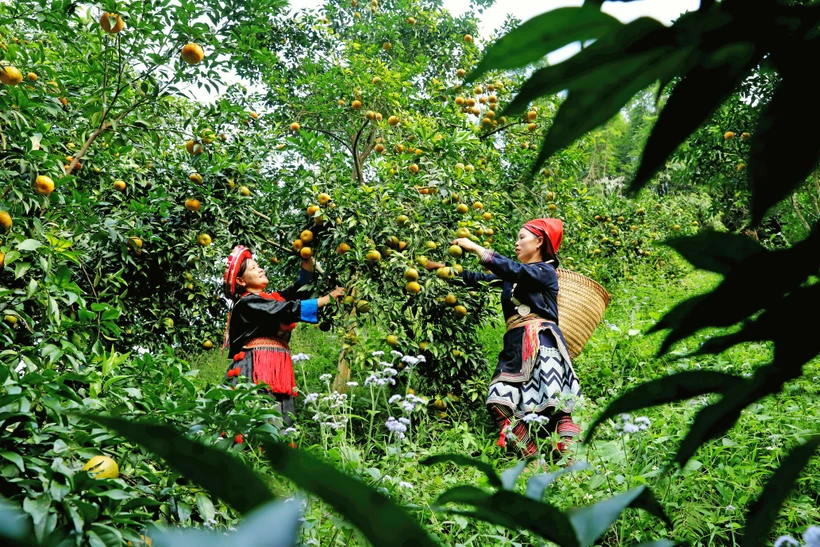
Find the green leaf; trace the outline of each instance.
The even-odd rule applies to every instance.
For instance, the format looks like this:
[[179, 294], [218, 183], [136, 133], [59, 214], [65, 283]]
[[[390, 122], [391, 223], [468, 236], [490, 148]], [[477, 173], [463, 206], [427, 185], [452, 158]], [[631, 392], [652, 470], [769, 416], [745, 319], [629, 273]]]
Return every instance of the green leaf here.
[[685, 400], [700, 395], [711, 393], [725, 393], [730, 392], [743, 382], [742, 378], [721, 372], [704, 370], [702, 371], [687, 371], [659, 378], [642, 384], [630, 390], [611, 402], [605, 410], [590, 426], [586, 435], [588, 442], [592, 440], [595, 432], [604, 420], [620, 414], [663, 404]]
[[22, 543], [31, 535], [31, 524], [27, 515], [19, 507], [0, 497], [0, 537]]
[[674, 34], [656, 20], [643, 17], [606, 34], [587, 48], [564, 62], [538, 70], [523, 84], [519, 92], [513, 100], [502, 112], [501, 116], [519, 114], [536, 98], [553, 94], [565, 90], [601, 90], [605, 82], [611, 83], [617, 76], [616, 71], [626, 64], [634, 64], [633, 57], [657, 57], [661, 52], [675, 47]]
[[14, 452], [6, 451], [0, 452], [0, 457], [5, 458], [13, 463], [19, 468], [20, 472], [25, 472], [25, 465], [22, 457], [18, 454]]
[[524, 459], [515, 466], [504, 471], [501, 476], [502, 488], [506, 490], [513, 490], [516, 482], [521, 473], [525, 468], [529, 460], [528, 459]]
[[201, 486], [239, 512], [244, 514], [272, 500], [273, 496], [263, 481], [237, 458], [221, 450], [192, 441], [168, 426], [133, 422], [117, 418], [100, 416], [84, 415], [83, 417], [112, 429], [132, 442], [140, 444], [160, 457], [172, 468]]
[[449, 502], [473, 505], [477, 510], [470, 512], [455, 512], [504, 526], [513, 530], [525, 529], [537, 534], [548, 540], [566, 547], [575, 547], [579, 545], [573, 528], [566, 515], [553, 505], [539, 501], [534, 501], [515, 492], [503, 490], [490, 494], [469, 485], [462, 485], [446, 492], [440, 496], [438, 502]]
[[17, 249], [21, 251], [32, 251], [36, 250], [44, 244], [36, 240], [32, 239], [26, 239], [17, 245]]
[[508, 69], [522, 67], [539, 60], [549, 53], [573, 42], [595, 39], [614, 28], [622, 26], [617, 19], [598, 10], [592, 10], [581, 7], [568, 7], [553, 10], [530, 19], [502, 37], [486, 50], [485, 54], [478, 66], [464, 80], [469, 81], [476, 81], [488, 71], [496, 69]]
[[196, 493], [196, 501], [199, 512], [204, 521], [213, 521], [216, 515], [216, 511], [212, 502], [206, 494], [202, 493]]
[[[759, 59], [760, 55], [750, 43], [728, 44], [713, 55], [726, 59], [723, 63], [697, 66], [690, 70], [676, 86], [661, 112], [644, 149], [639, 168], [628, 190], [633, 193], [642, 188], [659, 169], [664, 166], [668, 156], [704, 122], [731, 94], [751, 68]], [[731, 54], [727, 56], [725, 50], [729, 50]]]
[[816, 165], [820, 146], [820, 134], [815, 131], [805, 131], [805, 127], [818, 127], [820, 123], [820, 105], [810, 92], [808, 75], [800, 72], [790, 72], [777, 87], [770, 102], [759, 117], [749, 151], [749, 177], [752, 194], [751, 202], [752, 222], [758, 225], [769, 208], [791, 193], [794, 188], [801, 184]]
[[270, 502], [255, 510], [237, 527], [237, 531], [227, 536], [222, 532], [209, 532], [181, 527], [160, 533], [155, 532], [151, 534], [153, 544], [157, 547], [223, 547], [228, 544], [234, 547], [290, 547], [298, 545], [302, 500], [298, 497], [293, 500], [285, 502]]
[[490, 485], [497, 488], [503, 488], [503, 482], [494, 469], [490, 464], [464, 456], [456, 454], [442, 454], [429, 457], [419, 462], [423, 465], [431, 465], [448, 462], [461, 466], [466, 466], [473, 467], [484, 473], [487, 478]]
[[576, 462], [571, 465], [557, 471], [551, 473], [532, 476], [527, 482], [527, 488], [524, 496], [537, 501], [542, 501], [545, 489], [553, 482], [566, 473], [588, 469], [590, 466], [585, 462]]
[[745, 519], [747, 524], [744, 530], [742, 547], [763, 547], [767, 542], [772, 527], [795, 482], [810, 459], [820, 446], [820, 436], [816, 436], [804, 444], [794, 448], [780, 464], [780, 466], [770, 478], [763, 490], [748, 512]]
[[694, 236], [677, 238], [665, 241], [664, 243], [678, 252], [696, 268], [702, 269], [721, 274], [726, 275], [734, 268], [755, 254], [764, 251], [763, 247], [750, 237], [720, 232], [703, 231]]
[[593, 544], [609, 527], [620, 515], [625, 509], [630, 507], [642, 509], [659, 518], [665, 522], [670, 529], [673, 525], [650, 490], [644, 486], [640, 486], [589, 507], [570, 509], [569, 518], [578, 536], [579, 544], [583, 547]]
[[284, 444], [264, 443], [265, 456], [270, 461], [274, 471], [284, 476], [301, 488], [319, 497], [341, 514], [344, 518], [357, 527], [375, 547], [394, 545], [397, 538], [401, 538], [404, 543], [421, 547], [428, 546], [433, 547], [435, 543], [423, 528], [413, 518], [387, 497], [371, 488], [359, 480], [350, 477], [304, 452], [293, 449]]

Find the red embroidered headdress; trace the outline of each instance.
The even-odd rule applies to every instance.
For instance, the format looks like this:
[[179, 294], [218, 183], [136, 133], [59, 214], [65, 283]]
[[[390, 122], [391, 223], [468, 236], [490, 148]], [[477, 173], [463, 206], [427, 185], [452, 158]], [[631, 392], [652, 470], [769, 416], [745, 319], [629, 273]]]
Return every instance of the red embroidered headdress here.
[[549, 242], [551, 254], [554, 256], [557, 252], [561, 244], [563, 235], [563, 224], [560, 219], [550, 218], [533, 219], [526, 223], [523, 227], [537, 236], [544, 238], [545, 243]]
[[252, 258], [252, 254], [250, 250], [242, 245], [238, 245], [233, 250], [227, 259], [227, 266], [223, 278], [223, 290], [225, 295], [229, 300], [233, 301], [235, 297], [236, 282], [240, 268], [244, 260]]

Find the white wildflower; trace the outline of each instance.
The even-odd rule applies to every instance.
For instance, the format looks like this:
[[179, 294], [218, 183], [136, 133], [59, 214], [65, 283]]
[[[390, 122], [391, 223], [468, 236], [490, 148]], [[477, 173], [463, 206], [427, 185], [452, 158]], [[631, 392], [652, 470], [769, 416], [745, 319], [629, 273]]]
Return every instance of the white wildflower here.
[[781, 547], [785, 545], [793, 545], [799, 547], [800, 543], [796, 540], [790, 536], [781, 536], [774, 542], [773, 547]]
[[382, 356], [383, 356], [385, 352], [380, 350], [379, 350], [371, 352], [373, 353], [370, 354], [375, 357]]
[[398, 394], [394, 394], [389, 398], [388, 403], [391, 404], [395, 403], [396, 401], [400, 401], [402, 398], [402, 396]]
[[309, 394], [305, 397], [305, 403], [308, 404], [316, 402], [318, 400], [319, 394], [314, 392]]
[[359, 385], [359, 383], [354, 381], [350, 381], [352, 382], [347, 382], [346, 385], [350, 387], [358, 387]]
[[405, 481], [400, 481], [398, 485], [399, 487], [407, 489], [412, 489], [413, 487], [414, 486], [410, 483]]
[[406, 356], [402, 357], [401, 361], [410, 365], [410, 366], [414, 366], [415, 365], [419, 362], [418, 358], [410, 356], [411, 355], [404, 355]]
[[404, 417], [399, 417], [398, 420], [401, 423], [407, 426], [408, 426], [412, 423], [411, 422], [408, 418]]
[[320, 381], [325, 382], [329, 381], [332, 377], [332, 374], [324, 374], [319, 377]]
[[383, 373], [387, 376], [394, 376], [398, 374], [397, 370], [391, 367], [390, 367], [383, 369]]
[[636, 433], [640, 431], [640, 427], [632, 423], [625, 423], [623, 426], [623, 432], [626, 433]]
[[299, 353], [297, 354], [292, 356], [291, 359], [294, 363], [302, 361], [309, 360], [310, 356], [304, 353]]
[[400, 352], [396, 350], [391, 350], [390, 354], [391, 353], [394, 356], [399, 357], [403, 357], [403, 354]]

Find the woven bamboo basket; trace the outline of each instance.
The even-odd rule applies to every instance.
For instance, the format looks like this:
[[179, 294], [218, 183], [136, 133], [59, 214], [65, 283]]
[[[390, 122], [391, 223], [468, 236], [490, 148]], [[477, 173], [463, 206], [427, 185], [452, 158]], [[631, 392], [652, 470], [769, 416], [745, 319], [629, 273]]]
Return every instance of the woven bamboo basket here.
[[610, 295], [601, 285], [581, 274], [560, 267], [557, 271], [559, 285], [559, 289], [557, 301], [559, 314], [559, 325], [566, 341], [571, 358], [575, 359], [581, 352], [602, 319], [605, 311], [610, 302]]

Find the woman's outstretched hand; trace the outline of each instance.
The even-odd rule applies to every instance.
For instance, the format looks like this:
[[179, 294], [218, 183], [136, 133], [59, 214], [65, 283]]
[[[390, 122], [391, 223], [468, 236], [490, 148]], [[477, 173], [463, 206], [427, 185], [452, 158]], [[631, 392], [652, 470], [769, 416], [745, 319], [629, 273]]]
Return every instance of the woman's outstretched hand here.
[[484, 248], [467, 238], [458, 238], [454, 240], [451, 244], [460, 246], [464, 250], [469, 252], [473, 252], [480, 255], [484, 252]]
[[329, 293], [329, 295], [333, 298], [338, 300], [340, 298], [344, 296], [345, 291], [344, 287], [338, 286], [336, 288]]
[[328, 294], [317, 299], [317, 303], [319, 308], [321, 308], [328, 304], [332, 299], [337, 300], [343, 296], [344, 296], [345, 289], [338, 286]]

